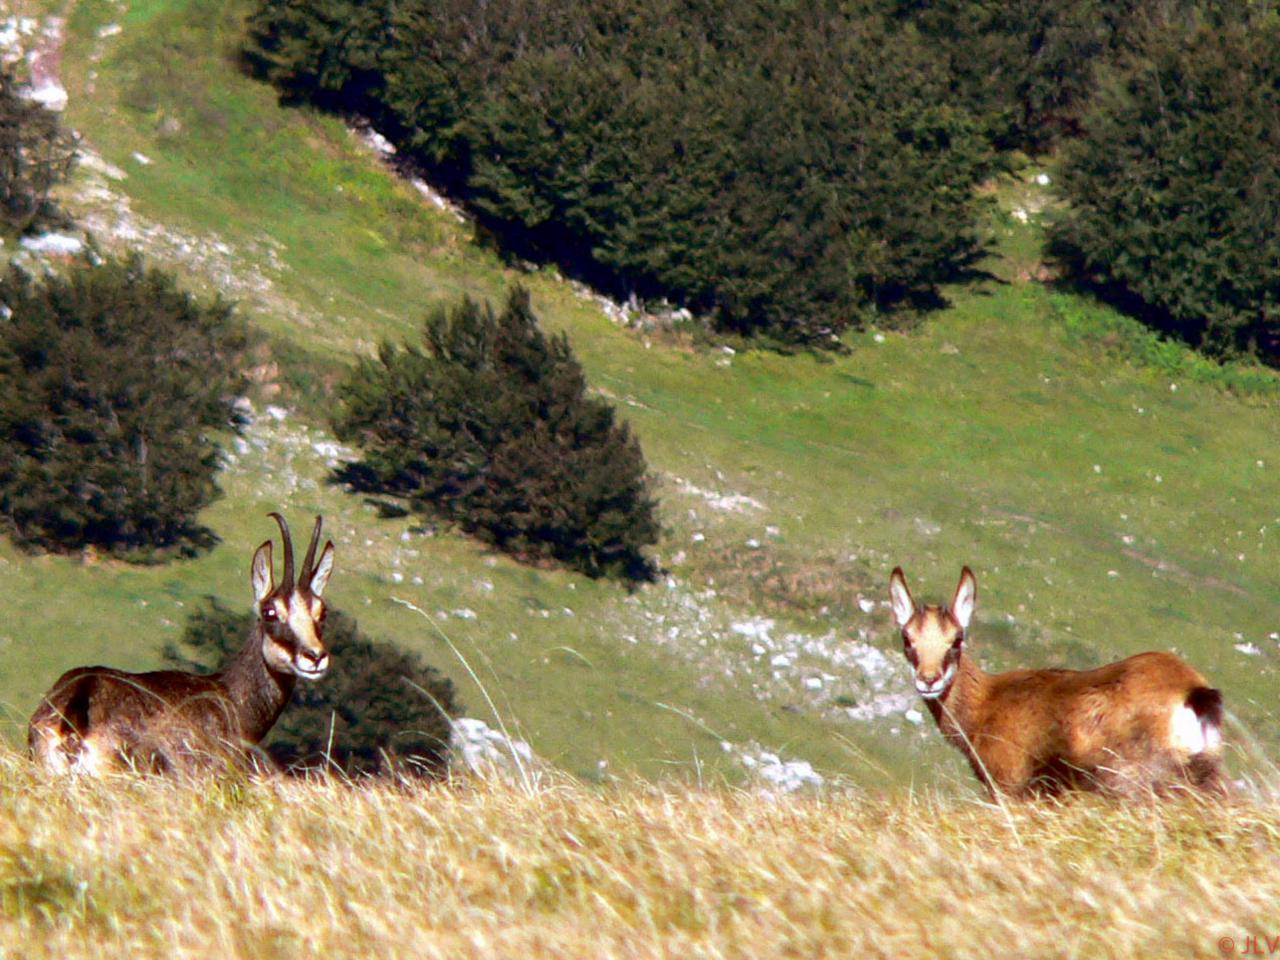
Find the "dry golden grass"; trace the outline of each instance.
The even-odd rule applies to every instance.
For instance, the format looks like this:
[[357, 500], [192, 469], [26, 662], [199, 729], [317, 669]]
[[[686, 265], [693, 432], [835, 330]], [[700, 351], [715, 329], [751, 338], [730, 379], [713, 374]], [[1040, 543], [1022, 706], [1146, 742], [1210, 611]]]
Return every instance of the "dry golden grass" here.
[[1187, 802], [1126, 805], [1084, 797], [1061, 806], [992, 807], [971, 799], [864, 795], [849, 791], [774, 799], [747, 792], [639, 784], [602, 790], [562, 781], [530, 792], [501, 784], [353, 787], [337, 783], [215, 782], [188, 784], [126, 778], [104, 783], [42, 777], [21, 756], [0, 752], [0, 956], [475, 957], [592, 957], [998, 956], [1012, 953], [1049, 957], [1220, 956], [1219, 939], [1280, 936], [1280, 807], [1249, 802], [1223, 806]]

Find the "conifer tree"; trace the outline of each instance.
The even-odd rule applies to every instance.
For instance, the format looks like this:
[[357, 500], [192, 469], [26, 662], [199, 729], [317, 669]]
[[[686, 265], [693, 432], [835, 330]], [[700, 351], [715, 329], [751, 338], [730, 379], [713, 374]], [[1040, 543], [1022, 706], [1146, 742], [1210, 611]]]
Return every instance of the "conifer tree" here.
[[626, 425], [615, 423], [613, 410], [605, 401], [588, 395], [584, 375], [564, 335], [546, 337], [539, 328], [526, 291], [516, 287], [500, 313], [467, 299], [453, 309], [437, 311], [425, 324], [423, 349], [383, 344], [377, 359], [362, 361], [340, 388], [342, 408], [335, 421], [337, 435], [362, 447], [364, 457], [341, 474], [359, 488], [402, 495], [415, 508], [439, 515], [502, 549], [528, 558], [553, 557], [595, 576], [647, 577], [651, 569], [641, 550], [657, 541], [658, 528], [641, 450]]
[[41, 222], [57, 218], [58, 212], [50, 197], [51, 188], [68, 177], [74, 164], [77, 137], [61, 127], [57, 114], [21, 94], [10, 68], [0, 68], [0, 219], [7, 230], [20, 233]]
[[1050, 248], [1073, 277], [1157, 328], [1176, 335], [1215, 356], [1255, 353], [1273, 363], [1280, 362], [1280, 161], [1280, 22], [1273, 13], [1244, 11], [1191, 28], [1174, 25], [1148, 39], [1143, 55], [1112, 76], [1086, 120], [1086, 134], [1065, 152], [1057, 182], [1068, 206], [1050, 230]]
[[76, 263], [64, 275], [37, 279], [13, 269], [0, 280], [0, 510], [18, 544], [55, 550], [76, 550], [88, 545], [138, 558], [158, 549], [190, 551], [211, 545], [215, 538], [195, 517], [219, 493], [214, 480], [220, 457], [213, 433], [234, 425], [233, 399], [244, 383], [237, 364], [246, 344], [245, 327], [226, 302], [201, 303], [177, 289], [173, 278], [134, 259]]
[[520, 258], [551, 262], [621, 298], [666, 299], [709, 319], [718, 330], [789, 343], [839, 349], [843, 330], [892, 320], [896, 311], [940, 302], [940, 284], [964, 277], [981, 251], [979, 182], [991, 168], [988, 147], [929, 46], [876, 12], [874, 4], [764, 0], [718, 6], [690, 0], [551, 0], [537, 5], [480, 3], [475, 0], [407, 0], [393, 5], [352, 0], [264, 0], [250, 22], [247, 56], [289, 95], [372, 117], [402, 152], [472, 206], [483, 234]]

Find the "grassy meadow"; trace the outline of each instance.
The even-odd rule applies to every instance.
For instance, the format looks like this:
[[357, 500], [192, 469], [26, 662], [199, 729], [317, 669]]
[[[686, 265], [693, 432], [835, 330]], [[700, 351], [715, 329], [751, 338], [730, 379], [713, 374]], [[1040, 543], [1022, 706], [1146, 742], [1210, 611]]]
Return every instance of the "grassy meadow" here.
[[0, 932], [5, 956], [43, 957], [461, 957], [702, 958], [834, 956], [984, 958], [1018, 952], [1044, 957], [1207, 957], [1233, 955], [1275, 936], [1280, 813], [1273, 805], [1136, 804], [1125, 809], [1087, 797], [1059, 806], [1022, 805], [1007, 809], [921, 791], [890, 796], [844, 791], [765, 800], [749, 792], [637, 783], [602, 789], [554, 779], [531, 791], [497, 782], [359, 788], [332, 782], [42, 781], [22, 758], [0, 753]]
[[[64, 668], [91, 662], [138, 669], [155, 666], [191, 607], [208, 595], [247, 604], [250, 554], [274, 530], [265, 512], [324, 513], [339, 550], [331, 597], [369, 632], [416, 649], [457, 681], [469, 713], [494, 722], [488, 703], [544, 757], [585, 781], [673, 776], [693, 784], [743, 779], [739, 747], [810, 760], [824, 775], [861, 784], [974, 795], [970, 774], [927, 725], [913, 725], [907, 671], [884, 602], [889, 569], [902, 563], [918, 598], [946, 599], [964, 562], [977, 571], [980, 601], [972, 651], [990, 668], [1046, 664], [1086, 667], [1151, 647], [1182, 653], [1224, 691], [1233, 717], [1236, 774], [1266, 782], [1279, 739], [1273, 695], [1280, 658], [1280, 522], [1275, 378], [1264, 370], [1220, 370], [1147, 336], [1107, 309], [1036, 283], [1039, 224], [1053, 197], [1027, 173], [1002, 179], [993, 192], [991, 280], [952, 293], [953, 303], [908, 334], [871, 331], [851, 337], [847, 357], [784, 356], [703, 346], [687, 335], [623, 328], [549, 269], [529, 272], [504, 263], [461, 223], [397, 178], [337, 119], [287, 107], [237, 68], [236, 46], [245, 5], [239, 0], [81, 0], [57, 7], [10, 4], [10, 12], [66, 17], [61, 77], [70, 95], [66, 121], [82, 133], [87, 157], [62, 202], [109, 249], [139, 248], [198, 292], [232, 296], [263, 337], [254, 427], [231, 451], [221, 499], [202, 517], [223, 542], [203, 558], [150, 567], [21, 554], [0, 543], [0, 733], [16, 745], [40, 694]], [[325, 389], [357, 353], [385, 338], [411, 337], [426, 309], [465, 294], [496, 299], [514, 282], [527, 283], [546, 326], [567, 333], [595, 389], [614, 400], [643, 443], [662, 503], [661, 579], [635, 591], [555, 569], [531, 569], [412, 519], [382, 520], [375, 507], [327, 483]], [[869, 674], [867, 647], [892, 668]]]

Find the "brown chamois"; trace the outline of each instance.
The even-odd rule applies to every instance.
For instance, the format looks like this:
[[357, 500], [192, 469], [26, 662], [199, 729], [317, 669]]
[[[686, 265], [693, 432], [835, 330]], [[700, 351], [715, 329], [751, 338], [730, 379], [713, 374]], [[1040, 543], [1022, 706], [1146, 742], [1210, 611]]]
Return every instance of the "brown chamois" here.
[[315, 560], [323, 520], [318, 517], [296, 586], [294, 580], [294, 555], [288, 527], [280, 513], [272, 513], [280, 528], [284, 561], [283, 582], [275, 585], [270, 539], [259, 546], [251, 563], [251, 580], [257, 617], [244, 647], [217, 673], [203, 676], [175, 670], [135, 673], [99, 666], [75, 668], [62, 675], [43, 699], [29, 722], [28, 744], [31, 757], [49, 771], [96, 773], [113, 770], [188, 773], [247, 763], [250, 751], [274, 725], [289, 699], [297, 679], [315, 680], [325, 675], [330, 658], [322, 640], [325, 606], [322, 596], [333, 569], [334, 547], [330, 540]]
[[976, 601], [976, 580], [966, 565], [949, 608], [929, 605], [917, 608], [900, 567], [891, 574], [890, 592], [894, 616], [902, 631], [905, 655], [913, 668], [915, 686], [946, 739], [960, 749], [990, 793], [1020, 797], [1058, 795], [1069, 789], [1095, 790], [1132, 795], [1191, 787], [1219, 796], [1226, 792], [1221, 759], [1222, 696], [1195, 670], [1173, 654], [1149, 651], [1092, 670], [1024, 669], [989, 675], [964, 653], [964, 643]]

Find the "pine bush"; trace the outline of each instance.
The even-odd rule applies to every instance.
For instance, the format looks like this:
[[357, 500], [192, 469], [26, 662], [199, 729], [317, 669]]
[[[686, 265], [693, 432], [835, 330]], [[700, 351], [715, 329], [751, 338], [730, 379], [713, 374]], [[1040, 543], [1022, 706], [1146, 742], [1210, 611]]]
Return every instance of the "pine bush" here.
[[0, 279], [0, 511], [18, 545], [68, 552], [90, 546], [140, 560], [158, 550], [189, 552], [209, 546], [217, 538], [197, 521], [198, 512], [219, 494], [215, 481], [220, 452], [213, 433], [234, 426], [233, 398], [243, 385], [238, 362], [246, 343], [245, 327], [225, 301], [202, 303], [177, 289], [172, 276], [145, 266], [138, 258], [72, 265], [64, 275], [36, 279], [15, 269]]
[[61, 127], [56, 113], [22, 95], [10, 68], [0, 68], [0, 222], [7, 231], [21, 233], [41, 223], [62, 218], [50, 197], [51, 188], [68, 177], [75, 162], [76, 136]]
[[546, 337], [539, 328], [526, 291], [516, 287], [501, 313], [467, 299], [453, 309], [437, 311], [425, 324], [423, 349], [383, 344], [377, 358], [363, 360], [340, 387], [341, 409], [334, 422], [337, 435], [362, 447], [363, 459], [342, 471], [341, 477], [358, 488], [403, 496], [413, 508], [434, 513], [506, 551], [531, 559], [554, 558], [596, 576], [647, 577], [652, 571], [642, 549], [657, 541], [658, 527], [641, 449], [625, 424], [616, 423], [611, 405], [588, 394], [584, 375], [564, 335]]
[[1218, 357], [1252, 352], [1274, 364], [1280, 359], [1280, 102], [1280, 18], [1260, 12], [1259, 16], [1214, 20], [1188, 30], [1174, 26], [1152, 37], [1142, 55], [1112, 77], [1085, 121], [1086, 134], [1065, 152], [1057, 182], [1068, 207], [1050, 231], [1050, 247], [1074, 280], [1088, 286], [1156, 328]]

